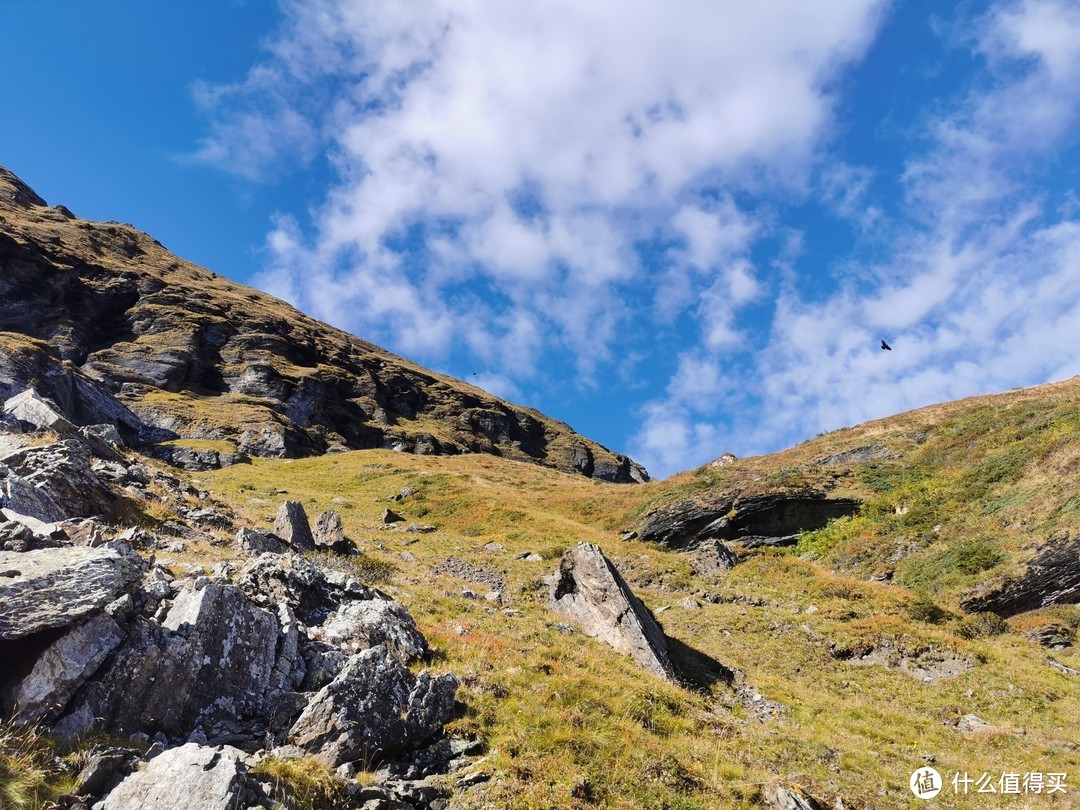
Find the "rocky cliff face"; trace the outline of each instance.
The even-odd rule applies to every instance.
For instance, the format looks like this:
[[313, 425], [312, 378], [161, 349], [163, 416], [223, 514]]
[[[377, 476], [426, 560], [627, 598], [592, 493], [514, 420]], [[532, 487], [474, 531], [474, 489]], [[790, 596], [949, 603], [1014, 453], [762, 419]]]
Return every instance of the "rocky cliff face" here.
[[[126, 225], [83, 221], [61, 206], [50, 207], [14, 175], [0, 167], [0, 397], [8, 397], [31, 385], [57, 402], [66, 400], [89, 413], [86, 424], [109, 421], [140, 433], [143, 442], [179, 439], [227, 442], [226, 452], [273, 457], [312, 455], [335, 449], [387, 448], [420, 454], [489, 453], [613, 482], [647, 481], [644, 468], [530, 409], [511, 405], [462, 382], [425, 370], [374, 345], [309, 318], [279, 300], [234, 283], [176, 257], [150, 237]], [[114, 393], [122, 406], [110, 419], [101, 419], [102, 391]]]

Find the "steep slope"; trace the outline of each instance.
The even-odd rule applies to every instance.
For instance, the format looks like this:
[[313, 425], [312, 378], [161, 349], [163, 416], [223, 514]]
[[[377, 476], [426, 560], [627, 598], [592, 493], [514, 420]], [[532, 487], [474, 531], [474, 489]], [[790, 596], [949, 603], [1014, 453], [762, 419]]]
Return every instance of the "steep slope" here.
[[1080, 376], [1062, 382], [937, 405], [825, 434], [775, 455], [714, 463], [674, 478], [635, 515], [643, 538], [673, 547], [693, 546], [706, 537], [740, 543], [738, 526], [753, 522], [768, 504], [782, 519], [770, 538], [795, 546], [795, 552], [845, 573], [882, 581], [893, 581], [953, 607], [1012, 615], [1049, 604], [1080, 603]]
[[613, 482], [647, 481], [645, 469], [533, 410], [512, 405], [462, 382], [425, 370], [378, 347], [308, 317], [284, 303], [177, 258], [150, 237], [124, 224], [85, 222], [61, 206], [50, 207], [14, 175], [0, 167], [0, 334], [0, 349], [36, 358], [41, 376], [57, 377], [56, 360], [109, 388], [154, 431], [143, 438], [219, 442], [218, 451], [287, 458], [344, 449], [387, 448], [420, 454], [490, 453]]

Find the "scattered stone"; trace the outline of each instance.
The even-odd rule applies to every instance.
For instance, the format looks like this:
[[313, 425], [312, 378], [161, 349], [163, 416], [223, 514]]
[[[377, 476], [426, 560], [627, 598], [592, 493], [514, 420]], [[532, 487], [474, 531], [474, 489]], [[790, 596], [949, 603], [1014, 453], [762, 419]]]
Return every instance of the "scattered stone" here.
[[701, 605], [700, 602], [692, 597], [687, 597], [676, 602], [677, 606], [688, 611], [697, 611], [701, 609]]
[[487, 551], [492, 552], [505, 552], [507, 551], [506, 547], [498, 543], [490, 542], [485, 544], [483, 548]]
[[387, 508], [384, 512], [381, 520], [383, 524], [388, 525], [400, 522], [404, 522], [405, 518]]
[[637, 539], [639, 535], [636, 530], [633, 530], [622, 533], [620, 536], [620, 540], [624, 542], [628, 542]]
[[563, 555], [558, 572], [550, 579], [551, 606], [556, 613], [573, 621], [585, 634], [604, 641], [620, 652], [630, 656], [648, 671], [670, 680], [675, 680], [665, 636], [647, 609], [634, 595], [619, 574], [596, 545], [583, 543], [572, 548]]
[[355, 547], [345, 536], [340, 513], [336, 510], [329, 510], [320, 514], [314, 526], [314, 541], [317, 548], [324, 548], [333, 552], [347, 554], [355, 551]]
[[1051, 657], [1047, 659], [1048, 664], [1064, 674], [1072, 676], [1080, 675], [1080, 670], [1077, 670], [1065, 665]]
[[285, 501], [279, 509], [275, 522], [274, 534], [280, 538], [291, 547], [299, 551], [308, 551], [315, 550], [315, 544], [306, 512], [302, 504], [298, 501]]
[[959, 720], [956, 726], [957, 730], [963, 733], [967, 733], [993, 731], [994, 727], [981, 718], [973, 714], [965, 714]]
[[738, 563], [738, 559], [734, 552], [724, 543], [717, 539], [710, 539], [702, 542], [697, 548], [694, 553], [691, 565], [694, 572], [700, 576], [713, 576], [731, 570]]
[[333, 766], [356, 760], [371, 762], [393, 757], [422, 743], [440, 729], [450, 717], [458, 684], [454, 675], [431, 676], [427, 670], [415, 676], [380, 645], [351, 657], [334, 681], [318, 692], [293, 726], [289, 736], [290, 742], [316, 755]]
[[425, 525], [413, 523], [408, 526], [404, 531], [411, 533], [430, 533], [436, 531], [436, 527], [429, 525]]
[[396, 502], [401, 502], [413, 495], [417, 494], [418, 490], [410, 486], [407, 486], [401, 490], [398, 494], [392, 496], [392, 500]]
[[766, 799], [770, 804], [771, 810], [825, 810], [825, 806], [817, 800], [800, 789], [791, 785], [785, 785], [775, 781], [766, 787]]
[[99, 611], [130, 588], [138, 578], [139, 572], [131, 559], [112, 549], [96, 549], [69, 547], [36, 550], [23, 553], [0, 552], [0, 615], [0, 640], [18, 639], [46, 630], [72, 626]]
[[247, 778], [243, 752], [230, 746], [214, 748], [190, 743], [164, 752], [149, 762], [146, 768], [129, 775], [94, 810], [237, 810], [247, 805]]
[[235, 539], [236, 545], [248, 554], [255, 555], [266, 553], [280, 554], [288, 551], [288, 545], [283, 541], [275, 536], [261, 533], [248, 528], [241, 528], [238, 532]]

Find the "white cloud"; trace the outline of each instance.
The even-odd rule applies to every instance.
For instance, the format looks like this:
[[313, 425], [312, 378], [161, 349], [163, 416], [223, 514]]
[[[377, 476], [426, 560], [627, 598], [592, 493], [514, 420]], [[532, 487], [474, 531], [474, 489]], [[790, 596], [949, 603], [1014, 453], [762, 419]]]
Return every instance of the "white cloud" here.
[[[1080, 120], [1080, 99], [1074, 91], [1080, 74], [1080, 9], [1075, 4], [1029, 1], [996, 7], [983, 20], [975, 46], [990, 57], [991, 72], [950, 111], [931, 123], [934, 147], [910, 162], [906, 175], [909, 217], [921, 225], [893, 238], [887, 261], [863, 268], [861, 280], [872, 282], [869, 290], [851, 285], [812, 303], [789, 289], [778, 301], [770, 344], [755, 357], [753, 374], [721, 380], [705, 354], [693, 356], [693, 365], [681, 364], [666, 395], [646, 408], [635, 450], [659, 465], [660, 475], [704, 462], [729, 448], [740, 454], [783, 446], [816, 433], [943, 400], [1046, 381], [1080, 373], [1074, 345], [1080, 317], [1080, 223], [1067, 207], [1048, 212], [1042, 190], [1025, 186], [1025, 179], [1053, 154]], [[723, 421], [701, 408], [702, 397], [741, 387], [754, 395], [758, 405]], [[657, 449], [661, 437], [690, 454], [683, 460]], [[718, 443], [697, 449], [687, 436], [711, 434]], [[884, 353], [876, 345], [883, 336], [895, 349]], [[699, 391], [685, 385], [685, 379], [697, 380]]]
[[[430, 360], [456, 345], [498, 357], [493, 347], [509, 340], [516, 367], [530, 374], [541, 351], [564, 352], [587, 384], [598, 365], [614, 358], [619, 337], [636, 316], [622, 303], [627, 289], [649, 279], [636, 251], [640, 241], [666, 237], [681, 242], [670, 294], [658, 309], [695, 319], [713, 347], [736, 345], [740, 338], [731, 315], [760, 293], [760, 278], [745, 256], [762, 227], [726, 194], [708, 199], [702, 192], [761, 181], [796, 186], [807, 177], [819, 140], [828, 130], [833, 99], [826, 89], [839, 70], [861, 55], [873, 34], [883, 0], [840, 0], [822, 5], [790, 0], [728, 5], [704, 0], [510, 3], [493, 0], [287, 0], [284, 25], [270, 43], [268, 59], [235, 86], [196, 89], [202, 105], [217, 116], [196, 157], [251, 178], [279, 164], [283, 150], [309, 154], [313, 137], [330, 156], [340, 176], [304, 238], [294, 231], [262, 281], [314, 314]], [[279, 141], [268, 137], [284, 121]], [[310, 128], [293, 127], [294, 115]]]

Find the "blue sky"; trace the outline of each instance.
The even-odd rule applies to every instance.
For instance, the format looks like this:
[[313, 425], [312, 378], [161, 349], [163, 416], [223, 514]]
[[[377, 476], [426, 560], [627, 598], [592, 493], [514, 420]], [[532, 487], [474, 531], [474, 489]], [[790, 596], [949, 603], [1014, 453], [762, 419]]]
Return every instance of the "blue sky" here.
[[316, 316], [410, 358], [546, 412], [665, 476], [732, 451], [740, 456], [776, 450], [824, 431], [940, 401], [1080, 374], [1075, 345], [1080, 335], [1080, 93], [1080, 2], [1064, 0], [983, 3], [768, 0], [752, 4], [706, 0], [550, 0], [533, 4], [478, 0], [328, 0], [42, 3], [0, 0], [5, 123], [0, 129], [0, 160], [47, 198], [84, 216], [131, 222], [186, 258], [283, 297]]

